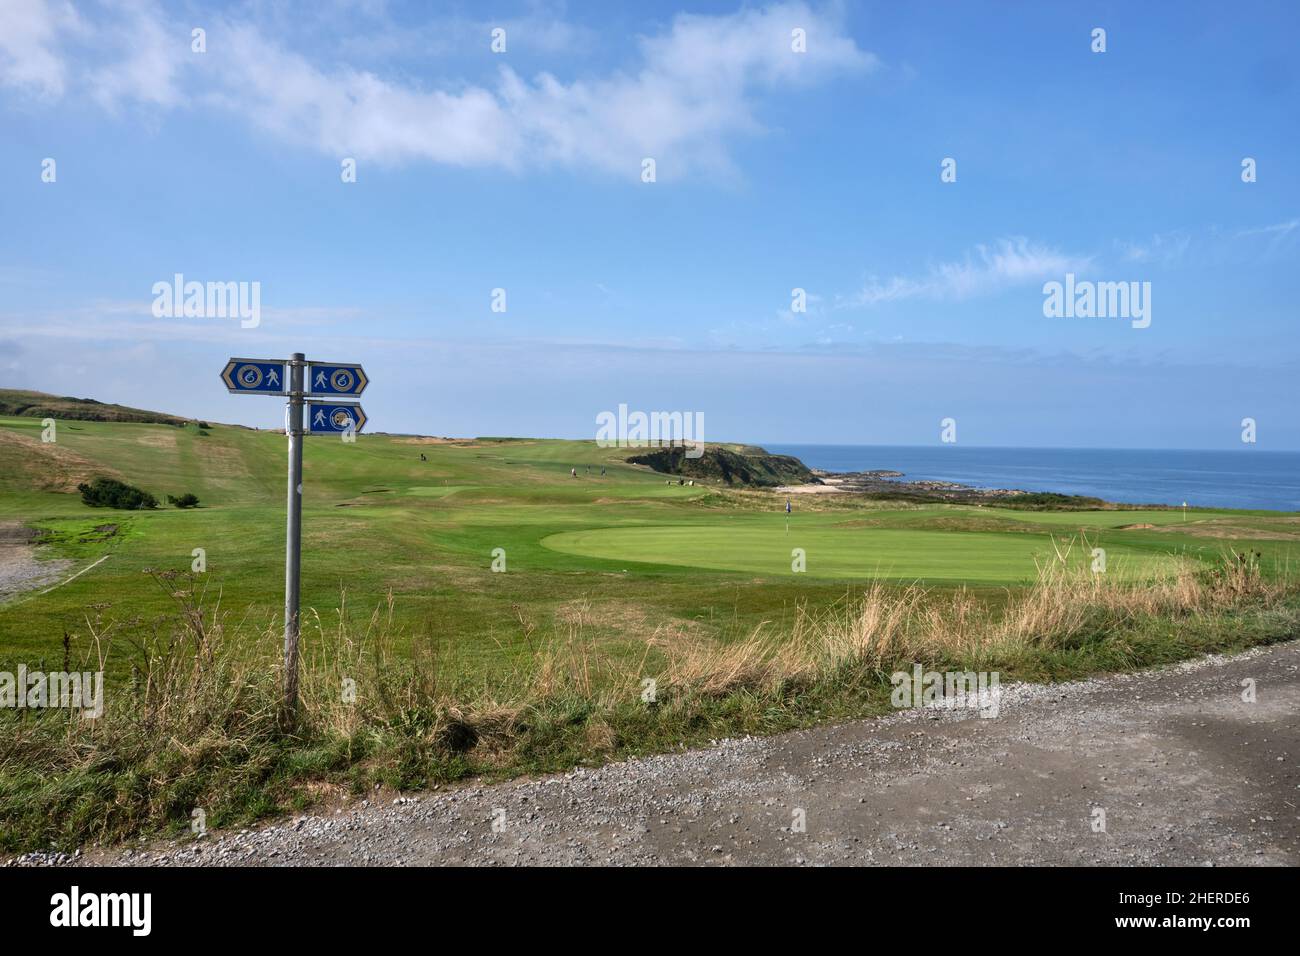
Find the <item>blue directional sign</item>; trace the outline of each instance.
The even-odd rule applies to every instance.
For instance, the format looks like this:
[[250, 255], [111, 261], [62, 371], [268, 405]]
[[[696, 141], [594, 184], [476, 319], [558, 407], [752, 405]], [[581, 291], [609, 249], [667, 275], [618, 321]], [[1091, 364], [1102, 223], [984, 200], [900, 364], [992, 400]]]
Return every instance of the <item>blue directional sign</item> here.
[[244, 394], [281, 395], [286, 394], [285, 364], [284, 360], [267, 359], [250, 359], [232, 358], [221, 373], [221, 378], [231, 393]]
[[340, 434], [352, 429], [355, 434], [361, 431], [367, 419], [360, 405], [308, 401], [306, 405], [306, 428], [309, 434]]
[[307, 369], [306, 393], [313, 396], [334, 398], [343, 397], [358, 397], [369, 382], [360, 364], [332, 363], [310, 362]]
[[[280, 396], [286, 400], [284, 431], [288, 447], [284, 640], [284, 713], [292, 719], [297, 707], [300, 621], [301, 539], [303, 485], [302, 470], [304, 435], [332, 434], [341, 436], [345, 442], [363, 429], [367, 419], [359, 404], [339, 400], [358, 396], [369, 382], [359, 364], [307, 362], [304, 353], [296, 352], [288, 359], [230, 359], [220, 375], [230, 393]], [[307, 401], [308, 395], [327, 401]]]

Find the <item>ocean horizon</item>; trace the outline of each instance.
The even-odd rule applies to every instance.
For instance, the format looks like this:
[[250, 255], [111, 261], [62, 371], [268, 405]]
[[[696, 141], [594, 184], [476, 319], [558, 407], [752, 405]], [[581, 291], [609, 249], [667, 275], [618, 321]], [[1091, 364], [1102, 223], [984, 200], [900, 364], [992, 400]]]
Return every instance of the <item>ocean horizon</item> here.
[[1252, 447], [1239, 450], [1052, 448], [1016, 448], [952, 445], [914, 446], [764, 443], [770, 453], [793, 455], [812, 468], [835, 472], [890, 470], [902, 472], [905, 480], [942, 480], [984, 489], [1001, 488], [1091, 496], [1121, 503], [1245, 509], [1300, 511], [1300, 452], [1260, 450]]

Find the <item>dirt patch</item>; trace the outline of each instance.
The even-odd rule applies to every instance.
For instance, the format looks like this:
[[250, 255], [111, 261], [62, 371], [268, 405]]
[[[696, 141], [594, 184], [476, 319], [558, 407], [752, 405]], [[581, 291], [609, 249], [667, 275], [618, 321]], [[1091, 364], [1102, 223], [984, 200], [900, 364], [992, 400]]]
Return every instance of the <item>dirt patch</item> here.
[[66, 560], [39, 561], [36, 557], [36, 544], [39, 534], [17, 522], [0, 522], [0, 602], [25, 591], [55, 583], [73, 562]]
[[1241, 539], [1292, 541], [1300, 540], [1300, 533], [1261, 529], [1241, 526], [1210, 524], [1201, 524], [1189, 525], [1177, 524], [1151, 528], [1157, 532], [1185, 534], [1189, 536], [1224, 540]]
[[56, 443], [45, 443], [36, 438], [5, 428], [0, 428], [0, 449], [9, 448], [14, 454], [6, 454], [6, 458], [13, 462], [35, 490], [59, 492], [76, 492], [78, 484], [90, 481], [94, 476], [121, 477], [115, 470], [96, 464]]
[[1150, 523], [1137, 523], [1135, 524], [1131, 524], [1119, 526], [1117, 530], [1125, 531], [1134, 530], [1155, 530], [1157, 526]]
[[215, 482], [222, 487], [236, 486], [240, 480], [251, 477], [251, 473], [240, 449], [232, 444], [197, 441], [191, 444], [199, 459], [202, 474], [219, 479]]
[[178, 445], [175, 431], [165, 431], [157, 430], [142, 433], [136, 436], [136, 442], [151, 447], [173, 449]]
[[459, 447], [478, 448], [487, 446], [473, 439], [423, 436], [410, 437], [394, 439], [394, 444], [421, 445], [449, 445]]
[[670, 644], [692, 639], [700, 639], [709, 632], [697, 622], [674, 618], [666, 618], [640, 603], [628, 601], [604, 601], [594, 604], [585, 599], [576, 599], [558, 605], [552, 613], [557, 626], [604, 629], [616, 633], [619, 637], [643, 641], [651, 645]]
[[826, 484], [807, 484], [792, 486], [779, 486], [773, 489], [777, 493], [791, 495], [818, 495], [843, 493], [849, 490], [832, 483], [828, 480]]
[[351, 543], [364, 538], [368, 531], [368, 526], [363, 522], [352, 520], [337, 520], [324, 527], [314, 529], [304, 534], [304, 543], [310, 547], [327, 549], [348, 547]]
[[901, 524], [896, 517], [854, 519], [837, 522], [831, 527], [838, 529], [871, 529], [931, 531], [987, 532], [1017, 534], [1041, 534], [1043, 529], [1030, 523], [995, 517], [971, 517], [960, 515], [955, 515], [948, 517], [938, 517]]
[[555, 607], [554, 616], [557, 624], [615, 629], [629, 636], [643, 634], [651, 630], [645, 608], [635, 603], [621, 602], [604, 602], [594, 605], [585, 599], [575, 599]]
[[[640, 504], [656, 504], [662, 502], [664, 498], [647, 497], [600, 497], [591, 501], [591, 505], [608, 506], [618, 506]], [[692, 498], [682, 499], [687, 500], [697, 501], [704, 495], [696, 495]]]

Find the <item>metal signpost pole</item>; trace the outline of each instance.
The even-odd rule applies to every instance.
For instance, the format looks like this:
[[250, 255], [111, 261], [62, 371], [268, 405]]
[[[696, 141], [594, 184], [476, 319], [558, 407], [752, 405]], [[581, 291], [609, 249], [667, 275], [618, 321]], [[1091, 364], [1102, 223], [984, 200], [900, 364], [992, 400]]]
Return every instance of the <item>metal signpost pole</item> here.
[[[287, 397], [285, 428], [288, 444], [288, 466], [284, 633], [283, 724], [290, 730], [296, 721], [299, 675], [300, 591], [303, 440], [310, 434], [332, 434], [352, 443], [368, 420], [360, 404], [350, 401], [360, 395], [369, 381], [359, 363], [307, 362], [303, 353], [294, 353], [289, 360], [230, 358], [220, 376], [230, 393]], [[323, 401], [308, 401], [308, 396], [327, 399]]]
[[293, 353], [289, 363], [289, 399], [286, 412], [286, 432], [288, 440], [288, 473], [284, 637], [284, 708], [286, 721], [291, 724], [295, 718], [298, 693], [298, 661], [300, 589], [303, 429], [305, 357], [303, 353]]

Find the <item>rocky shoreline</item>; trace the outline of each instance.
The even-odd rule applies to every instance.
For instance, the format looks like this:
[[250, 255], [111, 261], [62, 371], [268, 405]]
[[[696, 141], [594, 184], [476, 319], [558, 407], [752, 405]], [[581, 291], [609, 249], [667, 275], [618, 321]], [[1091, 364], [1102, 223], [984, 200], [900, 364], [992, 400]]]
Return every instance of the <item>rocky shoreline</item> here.
[[1029, 493], [1018, 489], [980, 489], [953, 482], [934, 480], [905, 480], [904, 473], [891, 470], [878, 470], [854, 472], [831, 472], [819, 469], [811, 469], [813, 481], [802, 485], [779, 487], [778, 492], [794, 494], [822, 494], [847, 493], [915, 496], [938, 500], [970, 502], [974, 503], [1000, 500]]

